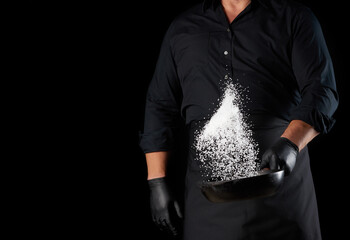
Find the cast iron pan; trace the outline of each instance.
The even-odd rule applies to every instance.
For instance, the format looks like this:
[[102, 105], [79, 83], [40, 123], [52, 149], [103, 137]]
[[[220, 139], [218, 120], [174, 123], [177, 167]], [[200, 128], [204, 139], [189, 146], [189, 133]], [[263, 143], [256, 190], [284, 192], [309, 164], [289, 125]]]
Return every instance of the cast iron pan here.
[[252, 177], [232, 180], [228, 181], [206, 182], [202, 183], [200, 187], [202, 192], [207, 199], [212, 202], [227, 202], [231, 201], [252, 199], [264, 197], [271, 196], [275, 194], [282, 183], [284, 178], [284, 170], [263, 170], [265, 171], [260, 171], [258, 175]]

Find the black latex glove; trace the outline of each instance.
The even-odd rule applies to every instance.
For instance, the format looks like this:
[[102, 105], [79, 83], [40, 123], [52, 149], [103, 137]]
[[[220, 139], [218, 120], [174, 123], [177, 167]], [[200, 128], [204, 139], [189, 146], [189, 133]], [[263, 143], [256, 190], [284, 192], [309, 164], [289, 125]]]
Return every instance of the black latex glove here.
[[154, 222], [160, 229], [160, 230], [168, 232], [171, 235], [175, 237], [180, 235], [182, 215], [180, 209], [178, 202], [174, 199], [167, 185], [165, 178], [158, 178], [154, 179], [148, 180], [150, 191], [150, 204], [152, 217]]
[[273, 146], [266, 150], [262, 157], [261, 168], [260, 166], [261, 169], [266, 168], [270, 168], [268, 169], [275, 170], [284, 169], [285, 175], [289, 175], [290, 173], [293, 169], [295, 165], [297, 156], [298, 156], [299, 150], [298, 146], [296, 145], [288, 139], [283, 137], [281, 137]]

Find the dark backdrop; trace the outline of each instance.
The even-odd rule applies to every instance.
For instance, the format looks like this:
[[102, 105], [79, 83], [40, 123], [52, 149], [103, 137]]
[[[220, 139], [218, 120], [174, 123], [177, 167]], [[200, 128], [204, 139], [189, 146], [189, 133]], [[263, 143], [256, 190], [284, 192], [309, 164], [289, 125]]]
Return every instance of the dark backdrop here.
[[[140, 232], [144, 238], [156, 240], [166, 240], [167, 238], [157, 230], [151, 221], [148, 198], [148, 192], [146, 179], [147, 175], [144, 156], [138, 146], [138, 132], [143, 128], [143, 121], [145, 98], [147, 87], [152, 77], [163, 36], [173, 18], [181, 12], [199, 1], [189, 0], [170, 0], [166, 1], [145, 1], [129, 2], [119, 10], [118, 14], [125, 13], [122, 21], [118, 21], [115, 31], [119, 33], [118, 38], [126, 42], [118, 52], [126, 59], [119, 70], [127, 72], [121, 80], [131, 91], [132, 102], [128, 102], [127, 132], [132, 134], [127, 136], [126, 146], [131, 148], [127, 160], [121, 157], [125, 165], [122, 170], [127, 172], [129, 182], [133, 187], [124, 189], [123, 195], [123, 203], [127, 213], [120, 228], [131, 236], [137, 237]], [[311, 157], [312, 172], [314, 179], [319, 210], [321, 229], [324, 240], [342, 239], [347, 234], [349, 207], [347, 193], [349, 188], [348, 171], [349, 165], [347, 132], [348, 132], [346, 111], [349, 100], [347, 89], [349, 63], [348, 58], [348, 40], [347, 33], [349, 22], [345, 5], [341, 3], [334, 4], [329, 1], [298, 0], [311, 8], [320, 21], [329, 50], [333, 60], [338, 89], [340, 97], [340, 104], [335, 116], [337, 123], [329, 134], [317, 137], [308, 145]], [[181, 158], [181, 150], [171, 163], [174, 167], [171, 174], [177, 193], [181, 194], [182, 180], [184, 163], [174, 160]], [[117, 94], [122, 94], [122, 90]]]

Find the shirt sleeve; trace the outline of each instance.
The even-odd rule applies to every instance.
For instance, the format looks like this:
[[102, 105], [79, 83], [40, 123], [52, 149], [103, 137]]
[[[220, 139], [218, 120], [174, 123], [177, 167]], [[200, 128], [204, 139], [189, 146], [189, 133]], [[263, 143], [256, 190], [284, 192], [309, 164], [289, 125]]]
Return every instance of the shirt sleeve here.
[[292, 115], [292, 119], [301, 120], [313, 126], [315, 130], [321, 133], [328, 133], [336, 121], [332, 117], [338, 105], [338, 97], [332, 61], [319, 23], [317, 19], [310, 9], [306, 8], [298, 12], [295, 23], [293, 36], [292, 49], [292, 61], [293, 71], [296, 78], [302, 99], [299, 105]]
[[143, 133], [140, 134], [140, 146], [144, 153], [160, 151], [168, 151], [173, 149], [176, 130], [178, 128], [181, 121], [180, 112], [181, 98], [182, 100], [181, 90], [171, 47], [171, 27], [170, 27], [164, 37], [154, 74], [148, 89], [146, 99], [144, 126]]

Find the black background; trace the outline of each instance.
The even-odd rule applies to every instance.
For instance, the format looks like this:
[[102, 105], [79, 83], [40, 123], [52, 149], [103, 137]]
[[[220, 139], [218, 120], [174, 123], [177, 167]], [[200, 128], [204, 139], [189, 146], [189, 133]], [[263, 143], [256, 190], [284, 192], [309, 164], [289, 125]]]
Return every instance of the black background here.
[[[116, 117], [123, 122], [122, 128], [126, 130], [122, 138], [122, 142], [116, 151], [116, 177], [110, 177], [116, 184], [110, 184], [117, 196], [118, 204], [111, 215], [115, 215], [116, 219], [121, 218], [122, 221], [110, 227], [117, 227], [116, 234], [122, 232], [128, 234], [127, 239], [138, 238], [140, 232], [142, 237], [157, 240], [164, 240], [168, 238], [158, 231], [151, 221], [148, 198], [147, 177], [145, 158], [138, 145], [138, 135], [143, 126], [144, 107], [146, 91], [153, 74], [163, 36], [173, 18], [186, 9], [199, 1], [189, 0], [169, 0], [167, 1], [145, 1], [129, 2], [117, 6], [116, 17], [110, 17], [111, 22], [107, 25], [111, 35], [116, 42], [110, 43], [120, 62], [113, 62], [112, 68], [115, 69], [115, 80], [118, 85], [116, 92], [118, 99], [117, 107], [112, 106], [113, 111], [121, 113]], [[347, 234], [349, 207], [348, 195], [349, 187], [348, 126], [346, 112], [349, 103], [348, 78], [349, 63], [348, 58], [348, 38], [347, 34], [349, 23], [345, 5], [328, 1], [299, 0], [311, 8], [319, 20], [333, 61], [340, 99], [340, 105], [334, 116], [337, 121], [335, 126], [329, 134], [317, 137], [309, 145], [311, 164], [319, 210], [321, 229], [324, 240], [342, 239]], [[181, 156], [181, 152], [171, 163], [175, 169], [171, 173], [174, 187], [178, 194], [181, 194], [183, 170], [184, 164], [178, 160]], [[123, 185], [118, 179], [123, 174]], [[128, 153], [122, 156], [124, 152]], [[121, 129], [117, 129], [118, 133]]]

